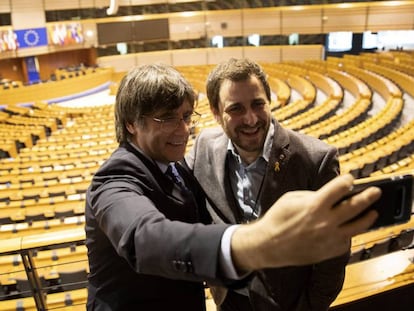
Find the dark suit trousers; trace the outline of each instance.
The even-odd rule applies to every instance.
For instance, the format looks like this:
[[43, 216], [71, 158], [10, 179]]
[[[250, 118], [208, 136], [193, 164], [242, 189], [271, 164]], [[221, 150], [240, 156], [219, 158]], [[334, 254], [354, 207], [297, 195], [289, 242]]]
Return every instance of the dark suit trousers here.
[[239, 294], [233, 291], [229, 290], [225, 299], [221, 306], [216, 310], [221, 311], [250, 311], [254, 310], [251, 307], [249, 298], [247, 296]]

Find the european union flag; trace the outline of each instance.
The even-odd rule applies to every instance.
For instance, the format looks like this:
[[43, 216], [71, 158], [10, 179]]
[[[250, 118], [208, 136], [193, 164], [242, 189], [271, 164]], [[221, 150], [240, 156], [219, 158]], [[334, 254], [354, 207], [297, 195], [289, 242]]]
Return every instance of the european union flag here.
[[37, 28], [18, 30], [15, 31], [17, 37], [18, 47], [19, 48], [23, 48], [36, 47], [41, 46], [48, 45], [47, 32], [46, 28], [44, 27], [42, 28]]

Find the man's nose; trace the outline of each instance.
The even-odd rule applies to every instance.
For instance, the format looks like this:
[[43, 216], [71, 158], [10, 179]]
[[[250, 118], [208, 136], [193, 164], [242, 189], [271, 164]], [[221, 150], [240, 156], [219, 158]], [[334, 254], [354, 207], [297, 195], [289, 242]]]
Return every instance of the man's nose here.
[[257, 115], [256, 114], [253, 110], [249, 109], [250, 110], [247, 110], [244, 116], [244, 123], [251, 126], [255, 125], [258, 119]]
[[187, 123], [183, 120], [185, 119], [181, 119], [177, 128], [176, 131], [183, 131], [187, 133], [188, 132], [189, 132], [192, 126], [191, 123]]

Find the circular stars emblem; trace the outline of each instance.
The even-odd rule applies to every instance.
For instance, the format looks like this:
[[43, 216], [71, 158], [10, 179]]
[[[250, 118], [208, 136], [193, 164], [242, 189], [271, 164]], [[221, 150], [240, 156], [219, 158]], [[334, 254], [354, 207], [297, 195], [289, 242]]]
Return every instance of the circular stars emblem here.
[[29, 30], [24, 33], [24, 42], [29, 46], [36, 46], [39, 42], [40, 38], [38, 33], [34, 30]]

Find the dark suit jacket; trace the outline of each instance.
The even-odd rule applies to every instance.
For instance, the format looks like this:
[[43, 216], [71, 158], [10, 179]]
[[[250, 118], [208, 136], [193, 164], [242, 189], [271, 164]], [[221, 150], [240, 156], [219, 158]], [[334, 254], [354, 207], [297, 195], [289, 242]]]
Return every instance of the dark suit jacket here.
[[[286, 192], [292, 190], [316, 190], [339, 173], [339, 166], [336, 149], [316, 139], [281, 127], [278, 122], [274, 120], [275, 130], [272, 148], [264, 179], [263, 188], [260, 198], [261, 208], [261, 214], [265, 213], [276, 200]], [[282, 310], [286, 311], [303, 310], [327, 310], [341, 289], [343, 284], [345, 269], [349, 254], [311, 266], [291, 267], [259, 271], [250, 284], [250, 299], [255, 310]], [[227, 153], [228, 139], [221, 128], [204, 129], [199, 135], [191, 151], [186, 157], [186, 163], [192, 171], [209, 198], [208, 209], [216, 223], [239, 223], [243, 221], [238, 204], [232, 192], [227, 172]]]
[[211, 223], [211, 219], [205, 208], [205, 198], [193, 177], [181, 167], [176, 167], [193, 194], [180, 188], [164, 175], [156, 164], [145, 157], [129, 144], [120, 146], [102, 166], [95, 175], [87, 193], [86, 208], [86, 240], [90, 269], [88, 293], [88, 310], [205, 310], [205, 302], [203, 281], [228, 284], [228, 280], [220, 278], [217, 259], [222, 233], [229, 225], [213, 225], [193, 224], [197, 222]]

